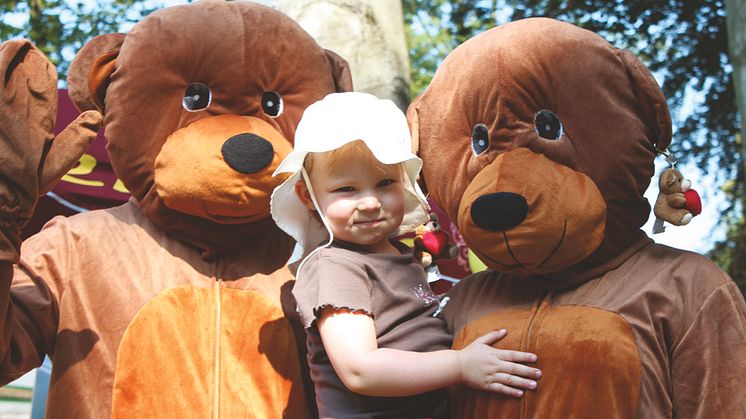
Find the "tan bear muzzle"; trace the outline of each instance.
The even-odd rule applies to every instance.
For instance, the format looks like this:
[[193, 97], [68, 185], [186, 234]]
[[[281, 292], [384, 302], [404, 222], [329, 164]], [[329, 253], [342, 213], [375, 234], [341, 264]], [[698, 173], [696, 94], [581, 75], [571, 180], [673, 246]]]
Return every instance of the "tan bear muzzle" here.
[[499, 156], [476, 175], [465, 192], [458, 212], [458, 225], [467, 245], [492, 269], [521, 276], [554, 272], [570, 266], [587, 257], [599, 246], [604, 237], [606, 217], [606, 204], [600, 192], [590, 177], [524, 148], [517, 148]]
[[292, 149], [290, 142], [272, 126], [259, 118], [233, 115], [221, 115], [198, 120], [178, 130], [168, 137], [155, 162], [155, 185], [158, 195], [167, 207], [188, 214], [225, 224], [241, 223], [255, 221], [269, 216], [269, 200], [274, 187], [283, 181], [284, 177], [272, 177], [273, 172], [281, 161]]

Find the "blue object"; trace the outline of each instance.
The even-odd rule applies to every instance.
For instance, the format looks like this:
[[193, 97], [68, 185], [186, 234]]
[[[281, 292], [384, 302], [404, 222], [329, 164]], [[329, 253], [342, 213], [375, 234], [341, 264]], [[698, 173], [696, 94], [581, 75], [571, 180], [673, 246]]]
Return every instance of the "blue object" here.
[[52, 366], [51, 360], [46, 356], [41, 366], [37, 369], [32, 398], [31, 419], [44, 419], [46, 405]]

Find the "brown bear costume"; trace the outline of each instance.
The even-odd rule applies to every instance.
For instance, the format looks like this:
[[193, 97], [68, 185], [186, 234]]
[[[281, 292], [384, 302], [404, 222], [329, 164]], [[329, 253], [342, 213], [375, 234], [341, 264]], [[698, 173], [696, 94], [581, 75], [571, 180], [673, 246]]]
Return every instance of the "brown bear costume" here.
[[[271, 178], [275, 167], [291, 149], [294, 131], [304, 108], [329, 93], [352, 89], [346, 62], [322, 48], [291, 19], [267, 7], [247, 2], [202, 1], [161, 10], [140, 21], [129, 33], [95, 37], [77, 54], [68, 78], [71, 95], [80, 109], [90, 109], [65, 133], [51, 142], [56, 104], [56, 71], [28, 41], [9, 41], [0, 46], [0, 64], [4, 77], [0, 115], [0, 270], [2, 322], [0, 368], [4, 384], [39, 365], [47, 353], [54, 363], [47, 407], [49, 417], [94, 418], [131, 417], [308, 417], [311, 407], [301, 374], [304, 337], [298, 342], [287, 316], [296, 314], [289, 295], [292, 277], [285, 265], [294, 243], [273, 224], [269, 212], [269, 194], [282, 179]], [[35, 200], [77, 161], [94, 135], [99, 119], [102, 112], [113, 168], [135, 199], [120, 207], [53, 219], [42, 231], [19, 245], [18, 231], [32, 213]]]
[[537, 389], [520, 398], [505, 397], [460, 386], [453, 390], [454, 418], [746, 418], [746, 304], [736, 284], [704, 256], [655, 244], [640, 230], [651, 209], [643, 194], [653, 174], [656, 150], [665, 150], [671, 139], [671, 122], [664, 96], [649, 72], [633, 55], [615, 48], [593, 33], [552, 19], [535, 18], [505, 24], [476, 36], [454, 50], [443, 62], [426, 91], [409, 107], [408, 116], [423, 165], [424, 185], [435, 200], [458, 225], [466, 243], [490, 269], [466, 278], [452, 290], [444, 314], [454, 335], [454, 347], [459, 349], [489, 330], [506, 327], [509, 335], [497, 346], [536, 353], [543, 375]]

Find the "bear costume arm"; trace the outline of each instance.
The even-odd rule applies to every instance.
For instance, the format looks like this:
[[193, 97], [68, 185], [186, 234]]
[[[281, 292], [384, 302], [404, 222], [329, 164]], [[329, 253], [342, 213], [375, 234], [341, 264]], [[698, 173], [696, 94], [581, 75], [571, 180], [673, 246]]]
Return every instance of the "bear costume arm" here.
[[[22, 258], [18, 265], [2, 264], [2, 274], [1, 278], [3, 290], [0, 294], [0, 306], [4, 309], [3, 323], [0, 338], [0, 382], [3, 385], [18, 378], [32, 369], [41, 365], [45, 354], [51, 354], [54, 348], [59, 312], [58, 298], [61, 293], [61, 283], [58, 279], [64, 276], [70, 256], [67, 246], [54, 245], [59, 236], [58, 229], [48, 228], [23, 243], [22, 252], [27, 255], [31, 254], [36, 255], [33, 260]], [[50, 283], [48, 278], [57, 278]]]
[[[66, 172], [73, 167], [95, 137], [101, 122], [101, 114], [96, 111], [84, 112], [58, 135], [53, 134], [57, 108], [57, 71], [46, 57], [28, 40], [12, 40], [0, 43], [0, 73], [3, 77], [0, 92], [0, 310], [3, 321], [0, 331], [0, 368], [3, 384], [17, 378], [27, 371], [41, 364], [46, 348], [54, 341], [56, 316], [52, 294], [36, 275], [13, 265], [19, 261], [21, 245], [20, 230], [31, 217], [38, 197], [48, 192]], [[12, 280], [21, 285], [11, 287]], [[46, 269], [54, 270], [53, 264]], [[42, 265], [48, 262], [41, 258]]]
[[[684, 418], [704, 418], [715, 417], [742, 418], [746, 417], [746, 407], [743, 394], [746, 381], [746, 359], [741, 350], [746, 347], [746, 304], [742, 295], [735, 283], [731, 281], [714, 290], [705, 300], [689, 327], [684, 331], [672, 350], [671, 356], [672, 392], [674, 416]], [[734, 351], [723, 350], [727, 348], [742, 348]]]

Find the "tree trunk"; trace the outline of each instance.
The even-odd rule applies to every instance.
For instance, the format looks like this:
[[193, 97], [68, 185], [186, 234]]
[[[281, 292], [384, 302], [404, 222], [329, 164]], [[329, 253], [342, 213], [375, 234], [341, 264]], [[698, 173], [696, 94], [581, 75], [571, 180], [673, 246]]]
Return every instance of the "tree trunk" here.
[[410, 80], [408, 54], [404, 32], [401, 0], [274, 0], [276, 7], [294, 19], [317, 40], [322, 47], [332, 50], [347, 60], [350, 66], [355, 90], [370, 93], [379, 97], [393, 100], [403, 111], [409, 105]]
[[746, 87], [746, 0], [726, 0], [726, 24], [728, 32], [729, 49], [731, 61], [733, 68], [733, 81], [735, 86], [737, 105], [741, 118], [741, 145], [742, 169], [746, 174], [746, 141], [744, 141], [744, 126], [746, 126], [746, 98], [744, 90]]

